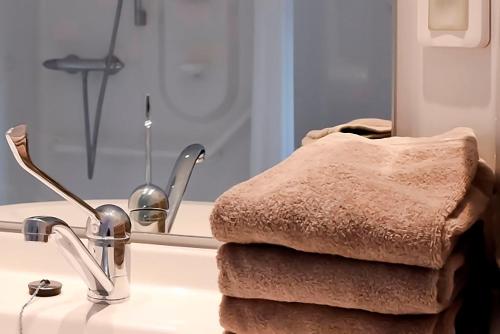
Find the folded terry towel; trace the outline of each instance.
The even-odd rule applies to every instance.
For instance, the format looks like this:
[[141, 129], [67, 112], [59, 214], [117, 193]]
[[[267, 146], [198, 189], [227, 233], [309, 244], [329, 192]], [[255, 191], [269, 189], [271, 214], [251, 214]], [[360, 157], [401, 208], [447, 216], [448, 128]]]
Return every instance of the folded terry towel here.
[[[357, 259], [413, 265], [441, 269], [456, 242], [456, 238], [471, 226], [488, 200], [488, 196], [478, 196], [479, 203], [471, 202], [471, 198], [464, 198], [478, 169], [479, 177], [488, 188], [482, 192], [490, 194], [493, 182], [493, 172], [483, 164], [478, 168], [477, 142], [471, 129], [458, 128], [438, 136], [423, 138], [392, 137], [374, 141], [353, 134], [336, 133], [298, 149], [287, 159], [256, 177], [233, 187], [218, 198], [211, 216], [212, 233], [219, 241], [241, 243], [264, 243], [281, 245], [307, 252], [331, 254]], [[466, 219], [457, 219], [462, 211], [471, 216]], [[473, 189], [467, 195], [472, 196]]]
[[220, 320], [222, 327], [229, 332], [239, 334], [403, 334], [455, 334], [455, 320], [461, 304], [457, 303], [439, 315], [384, 315], [357, 310], [344, 309], [318, 305], [291, 303], [254, 299], [239, 299], [224, 296], [220, 308]]
[[389, 314], [434, 314], [439, 313], [451, 305], [455, 297], [465, 284], [466, 278], [463, 253], [452, 254], [443, 269], [439, 270], [396, 264], [391, 264], [349, 259], [338, 256], [306, 253], [279, 246], [267, 245], [256, 245], [224, 244], [219, 250], [217, 258], [219, 270], [219, 288], [222, 294], [233, 297], [252, 299], [267, 299], [277, 301], [317, 304]]
[[378, 139], [390, 137], [392, 132], [392, 122], [389, 120], [369, 118], [365, 118], [361, 119], [356, 119], [347, 123], [332, 127], [319, 130], [310, 130], [302, 140], [302, 145], [307, 145], [327, 135], [339, 132], [356, 134], [371, 139]]

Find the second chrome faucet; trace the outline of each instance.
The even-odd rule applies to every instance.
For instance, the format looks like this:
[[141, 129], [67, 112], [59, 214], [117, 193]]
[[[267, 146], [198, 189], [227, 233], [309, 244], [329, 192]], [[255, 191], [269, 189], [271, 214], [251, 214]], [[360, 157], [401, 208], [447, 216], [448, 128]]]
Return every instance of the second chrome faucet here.
[[151, 130], [152, 122], [150, 118], [150, 96], [146, 95], [145, 103], [146, 119], [144, 124], [146, 132], [146, 182], [135, 189], [129, 197], [128, 207], [129, 209], [134, 231], [158, 233], [170, 233], [172, 227], [195, 165], [203, 161], [205, 157], [205, 148], [199, 144], [192, 144], [188, 146], [181, 152], [176, 161], [170, 177], [165, 192], [161, 187], [157, 186], [152, 183], [152, 167]]

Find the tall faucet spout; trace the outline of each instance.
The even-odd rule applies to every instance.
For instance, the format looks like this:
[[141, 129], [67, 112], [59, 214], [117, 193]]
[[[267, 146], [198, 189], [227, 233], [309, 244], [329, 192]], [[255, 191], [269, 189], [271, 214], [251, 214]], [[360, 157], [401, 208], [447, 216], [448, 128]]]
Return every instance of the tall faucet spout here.
[[83, 279], [90, 290], [100, 294], [109, 295], [113, 290], [114, 284], [108, 277], [101, 267], [69, 226], [63, 221], [54, 217], [37, 216], [28, 218], [24, 221], [23, 230], [26, 241], [48, 242], [49, 236], [53, 235], [64, 256]]
[[205, 158], [205, 147], [199, 144], [193, 144], [186, 147], [181, 153], [177, 159], [168, 182], [166, 192], [170, 206], [168, 215], [165, 223], [167, 232], [169, 233], [175, 220], [176, 215], [183, 198], [186, 189], [194, 167], [198, 163], [202, 162]]

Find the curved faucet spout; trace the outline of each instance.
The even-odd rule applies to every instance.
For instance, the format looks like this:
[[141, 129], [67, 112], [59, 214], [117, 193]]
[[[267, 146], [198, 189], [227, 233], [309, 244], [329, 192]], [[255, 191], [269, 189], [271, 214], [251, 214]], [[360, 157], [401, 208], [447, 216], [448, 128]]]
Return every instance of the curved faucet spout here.
[[114, 287], [113, 283], [104, 272], [94, 258], [68, 225], [63, 221], [54, 217], [37, 216], [25, 219], [23, 226], [23, 231], [26, 241], [48, 242], [50, 235], [54, 235], [56, 242], [61, 249], [64, 256], [85, 281], [89, 289], [98, 293], [108, 295], [113, 291]]
[[186, 189], [194, 167], [198, 163], [204, 161], [205, 157], [205, 147], [199, 144], [191, 144], [183, 150], [176, 161], [167, 185], [166, 194], [167, 194], [170, 206], [167, 218], [165, 223], [167, 232], [169, 233], [171, 229]]

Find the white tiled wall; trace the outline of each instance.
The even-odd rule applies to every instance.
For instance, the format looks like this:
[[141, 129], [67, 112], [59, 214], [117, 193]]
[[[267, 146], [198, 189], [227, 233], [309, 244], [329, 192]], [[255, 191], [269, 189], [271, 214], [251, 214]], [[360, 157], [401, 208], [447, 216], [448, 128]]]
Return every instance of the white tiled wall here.
[[397, 131], [399, 135], [419, 136], [436, 134], [458, 126], [468, 126], [474, 129], [479, 140], [481, 156], [494, 168], [495, 162], [496, 119], [500, 91], [498, 86], [500, 50], [499, 46], [500, 18], [500, 1], [491, 0], [492, 10], [491, 44], [485, 48], [446, 48], [424, 47], [417, 42], [417, 1], [398, 0], [397, 25], [397, 93], [396, 97]]

